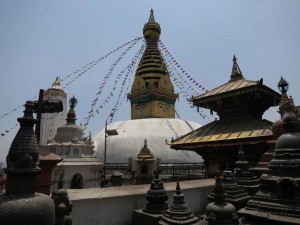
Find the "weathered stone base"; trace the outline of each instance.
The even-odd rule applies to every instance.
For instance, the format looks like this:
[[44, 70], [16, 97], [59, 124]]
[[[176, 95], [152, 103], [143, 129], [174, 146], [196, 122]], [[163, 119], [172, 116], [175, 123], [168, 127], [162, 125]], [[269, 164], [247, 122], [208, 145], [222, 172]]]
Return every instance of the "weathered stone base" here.
[[[67, 189], [69, 197], [73, 204], [72, 217], [73, 221], [73, 225], [128, 225], [132, 224], [133, 212], [135, 210], [142, 209], [147, 202], [146, 198], [146, 194], [149, 189], [149, 184], [145, 185], [137, 185], [114, 187], [82, 189]], [[184, 181], [180, 182], [181, 190], [185, 196], [185, 200], [192, 212], [197, 214], [205, 210], [207, 203], [206, 196], [211, 193], [215, 182], [213, 179], [204, 179], [202, 180], [198, 180]], [[165, 183], [164, 186], [169, 196], [172, 196], [177, 183], [171, 182], [169, 183]], [[172, 203], [170, 197], [168, 204]]]
[[158, 225], [158, 223], [163, 215], [164, 214], [150, 214], [142, 211], [144, 210], [140, 209], [138, 210], [134, 210], [133, 213], [133, 221], [132, 225]]
[[263, 212], [261, 211], [244, 208], [240, 210], [239, 209], [238, 214], [243, 217], [246, 217], [245, 222], [242, 224], [249, 225], [259, 225], [263, 224], [282, 225], [299, 225], [300, 223], [300, 218], [298, 217], [292, 217], [283, 215], [279, 215], [274, 213], [268, 212]]

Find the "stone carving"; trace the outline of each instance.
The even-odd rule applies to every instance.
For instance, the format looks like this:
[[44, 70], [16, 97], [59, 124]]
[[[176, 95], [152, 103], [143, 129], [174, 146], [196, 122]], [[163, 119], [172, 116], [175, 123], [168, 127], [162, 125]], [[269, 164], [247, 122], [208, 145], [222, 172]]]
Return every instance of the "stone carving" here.
[[241, 224], [239, 220], [237, 215], [235, 206], [229, 203], [225, 202], [225, 192], [221, 177], [220, 176], [218, 172], [215, 178], [216, 180], [214, 191], [215, 195], [214, 198], [214, 202], [209, 203], [206, 208], [206, 214], [204, 218], [201, 222], [201, 225], [239, 225]]
[[168, 200], [168, 196], [166, 191], [164, 188], [163, 183], [159, 177], [157, 172], [157, 177], [155, 177], [152, 181], [150, 188], [147, 193], [146, 198], [146, 199], [148, 202], [145, 206], [143, 210], [145, 212], [152, 214], [161, 214], [163, 213], [169, 208], [167, 203], [165, 202]]
[[249, 168], [249, 164], [245, 159], [245, 154], [242, 146], [241, 144], [238, 156], [238, 161], [236, 161], [236, 166], [234, 174], [234, 178], [237, 183], [245, 189], [246, 189], [249, 195], [251, 196], [256, 193], [259, 187], [259, 185], [260, 181], [250, 172]]
[[200, 225], [200, 219], [193, 214], [192, 214], [189, 208], [185, 202], [184, 196], [185, 195], [181, 193], [179, 182], [177, 182], [176, 191], [174, 195], [173, 193], [173, 202], [170, 206], [169, 208], [162, 217], [162, 218], [159, 222], [160, 225], [178, 225], [176, 224], [185, 225]]
[[239, 213], [246, 218], [247, 224], [270, 224], [293, 225], [300, 224], [300, 173], [300, 134], [297, 127], [298, 123], [296, 115], [294, 110], [293, 105], [290, 101], [286, 101], [282, 107], [284, 107], [283, 122], [285, 133], [280, 136], [277, 140], [273, 157], [268, 166], [269, 170], [268, 174], [263, 174], [260, 178], [261, 184], [259, 190], [247, 204], [245, 208], [241, 209]]
[[[228, 168], [229, 165], [227, 163], [227, 168], [223, 171], [223, 180], [222, 180], [226, 194], [225, 201], [232, 204], [237, 208], [235, 209], [239, 209], [245, 206], [247, 202], [251, 198], [248, 194], [246, 190], [241, 186], [236, 183], [233, 177], [232, 171]], [[215, 198], [215, 194], [213, 191], [207, 198], [209, 202], [213, 202]]]
[[71, 200], [70, 202], [69, 197], [67, 192], [63, 187], [63, 176], [61, 173], [60, 178], [58, 184], [58, 190], [54, 191], [52, 194], [51, 198], [53, 199], [55, 207], [55, 225], [72, 225], [72, 219], [70, 215], [73, 206]]

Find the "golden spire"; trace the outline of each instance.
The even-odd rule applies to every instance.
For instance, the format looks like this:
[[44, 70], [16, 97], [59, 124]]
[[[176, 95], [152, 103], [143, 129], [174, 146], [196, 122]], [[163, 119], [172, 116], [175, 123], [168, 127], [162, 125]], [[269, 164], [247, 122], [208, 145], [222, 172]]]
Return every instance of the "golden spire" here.
[[161, 29], [159, 24], [155, 22], [153, 11], [153, 9], [151, 9], [150, 12], [150, 16], [148, 21], [144, 26], [143, 31], [144, 37], [148, 44], [149, 40], [150, 41], [154, 43], [158, 43], [156, 42], [160, 39], [159, 38], [161, 31]]
[[170, 79], [169, 73], [158, 47], [158, 42], [160, 34], [160, 25], [155, 21], [152, 8], [151, 10], [149, 20], [144, 26], [143, 32], [147, 45], [139, 64], [136, 72], [135, 79], [132, 86], [130, 95], [128, 93], [128, 98], [131, 102], [131, 119], [154, 118], [175, 118], [175, 102], [179, 95], [174, 93], [174, 88]]
[[49, 90], [62, 90], [62, 88], [60, 82], [60, 78], [57, 76], [51, 87], [50, 86]]
[[242, 74], [242, 72], [239, 67], [237, 63], [237, 59], [235, 55], [233, 57], [233, 65], [232, 70], [231, 77], [230, 81], [236, 81], [241, 79], [245, 79], [244, 78]]
[[151, 23], [149, 22], [154, 22], [155, 24], [154, 13], [153, 15], [153, 10], [151, 7], [149, 21], [147, 22]]
[[57, 86], [56, 85], [60, 86], [60, 78], [57, 76], [53, 84], [53, 86]]

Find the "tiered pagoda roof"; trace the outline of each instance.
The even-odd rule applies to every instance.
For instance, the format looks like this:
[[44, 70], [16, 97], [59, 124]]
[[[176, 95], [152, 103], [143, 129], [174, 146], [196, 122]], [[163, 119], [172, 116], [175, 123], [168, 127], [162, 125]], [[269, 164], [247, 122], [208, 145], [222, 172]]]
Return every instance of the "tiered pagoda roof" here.
[[234, 55], [232, 73], [228, 82], [201, 95], [192, 99], [194, 105], [198, 107], [206, 108], [217, 113], [220, 118], [185, 135], [172, 141], [171, 148], [176, 149], [185, 149], [187, 150], [211, 146], [237, 145], [245, 143], [253, 144], [269, 140], [272, 136], [272, 123], [266, 120], [262, 120], [262, 115], [269, 107], [278, 105], [281, 95], [263, 84], [263, 80], [255, 81], [245, 80]]

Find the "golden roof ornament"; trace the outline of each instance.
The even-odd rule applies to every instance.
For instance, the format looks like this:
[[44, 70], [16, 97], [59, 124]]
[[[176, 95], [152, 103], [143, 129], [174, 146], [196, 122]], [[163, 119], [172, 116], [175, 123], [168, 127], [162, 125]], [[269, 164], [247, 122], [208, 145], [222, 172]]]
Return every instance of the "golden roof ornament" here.
[[151, 9], [150, 12], [150, 16], [148, 21], [144, 26], [143, 31], [144, 37], [147, 42], [147, 43], [151, 42], [156, 44], [159, 39], [161, 31], [160, 25], [159, 24], [155, 22], [154, 14], [153, 13], [153, 9]]
[[282, 94], [281, 97], [279, 104], [279, 112], [282, 119], [285, 109], [286, 105], [289, 105], [291, 107], [292, 111], [296, 113], [297, 112], [296, 108], [294, 104], [293, 98], [290, 95], [290, 98], [287, 94], [288, 88], [289, 90], [289, 85], [287, 81], [281, 76], [280, 81], [279, 81], [277, 86], [281, 93]]
[[137, 156], [136, 162], [137, 161], [154, 161], [155, 159], [153, 154], [149, 148], [147, 146], [147, 141], [145, 138], [144, 142], [144, 146], [141, 149]]
[[143, 32], [147, 45], [139, 64], [136, 72], [134, 81], [132, 85], [131, 91], [128, 95], [128, 98], [131, 102], [131, 119], [156, 118], [175, 118], [175, 102], [179, 95], [174, 93], [174, 88], [172, 83], [165, 63], [161, 53], [158, 47], [158, 42], [161, 31], [160, 25], [154, 20], [153, 10], [151, 10], [148, 22], [144, 25]]
[[61, 83], [60, 82], [60, 78], [57, 76], [50, 89], [61, 90], [62, 90]]
[[235, 81], [239, 80], [244, 79], [243, 74], [242, 76], [242, 72], [239, 67], [237, 63], [237, 59], [235, 55], [233, 57], [233, 61], [232, 59], [233, 63], [232, 72], [230, 77], [231, 77], [230, 81]]

